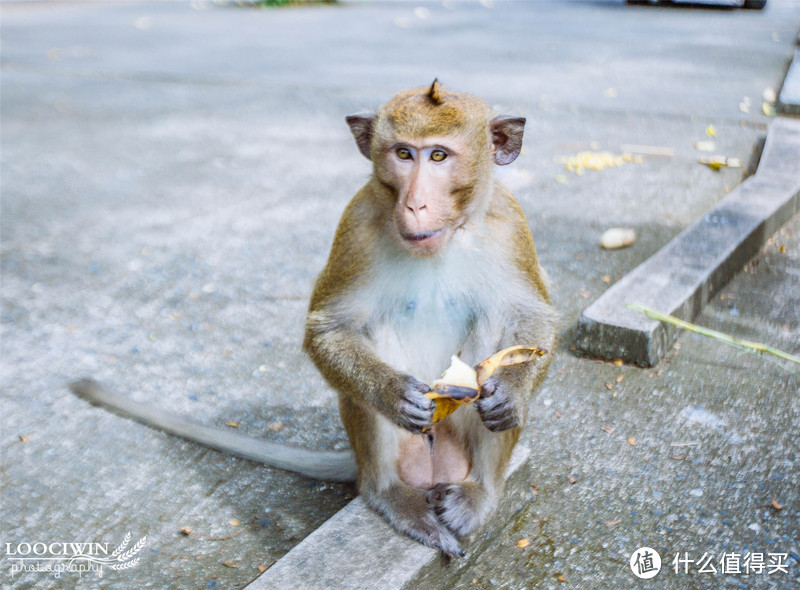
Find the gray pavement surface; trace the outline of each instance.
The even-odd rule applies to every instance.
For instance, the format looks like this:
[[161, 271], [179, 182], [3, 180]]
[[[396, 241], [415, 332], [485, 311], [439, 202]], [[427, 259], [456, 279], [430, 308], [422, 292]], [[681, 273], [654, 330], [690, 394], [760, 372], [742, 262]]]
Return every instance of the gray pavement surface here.
[[592, 356], [609, 360], [619, 359], [646, 367], [657, 364], [677, 338], [681, 329], [642, 314], [645, 308], [691, 322], [709, 300], [760, 250], [767, 238], [800, 211], [800, 122], [782, 117], [771, 124], [755, 176], [749, 177], [692, 224], [646, 261], [627, 274], [582, 312], [578, 322], [577, 347]]
[[[235, 588], [252, 580], [355, 496], [351, 486], [315, 482], [210, 451], [93, 408], [69, 394], [64, 383], [87, 373], [132, 396], [219, 426], [235, 421], [240, 432], [314, 448], [346, 447], [333, 395], [300, 350], [307, 298], [343, 207], [370, 172], [343, 123], [343, 115], [382, 103], [398, 90], [439, 79], [449, 87], [481, 95], [500, 111], [528, 116], [524, 153], [501, 173], [527, 214], [562, 320], [562, 345], [548, 379], [535, 397], [523, 442], [531, 448], [535, 498], [485, 552], [471, 556], [458, 588], [643, 587], [627, 565], [632, 551], [646, 544], [666, 560], [657, 588], [797, 587], [800, 562], [789, 555], [786, 574], [674, 574], [669, 563], [676, 554], [783, 553], [800, 556], [799, 379], [774, 364], [689, 334], [652, 370], [596, 362], [571, 352], [578, 314], [612, 284], [645, 260], [741, 182], [772, 120], [760, 108], [766, 87], [778, 91], [794, 51], [800, 19], [799, 3], [771, 0], [764, 12], [629, 6], [617, 2], [391, 3], [266, 10], [203, 3], [0, 3], [1, 81], [2, 297], [0, 577], [11, 588]], [[800, 354], [800, 222], [795, 216], [701, 313], [698, 323]], [[14, 573], [12, 552], [22, 544], [96, 542], [115, 549], [130, 531], [129, 550], [146, 535], [135, 568], [78, 574]], [[587, 149], [621, 152], [624, 143], [672, 148], [674, 154], [577, 176], [557, 159]], [[714, 125], [717, 152], [744, 160], [748, 167], [715, 171], [698, 163], [693, 141], [707, 140], [706, 127]], [[634, 226], [639, 237], [633, 247], [609, 253], [597, 245], [604, 228]]]

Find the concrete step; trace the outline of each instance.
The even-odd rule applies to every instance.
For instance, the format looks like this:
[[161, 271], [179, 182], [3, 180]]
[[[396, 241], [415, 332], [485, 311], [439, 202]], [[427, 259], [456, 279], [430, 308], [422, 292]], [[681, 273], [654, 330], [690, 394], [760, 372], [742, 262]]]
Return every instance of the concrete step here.
[[531, 470], [528, 460], [530, 453], [528, 448], [520, 445], [515, 448], [506, 475], [505, 493], [496, 512], [483, 527], [460, 544], [467, 554], [465, 559], [446, 559], [436, 550], [424, 546], [397, 532], [376, 513], [367, 507], [360, 496], [351, 502], [295, 547], [262, 575], [247, 586], [247, 590], [287, 590], [297, 588], [305, 590], [362, 590], [366, 588], [393, 590], [420, 588], [443, 588], [470, 563], [469, 557], [481, 552], [490, 546], [497, 530], [501, 528], [527, 503], [533, 498], [530, 486]]
[[609, 359], [619, 358], [643, 366], [651, 366], [658, 362], [677, 337], [679, 329], [651, 319], [626, 307], [630, 303], [638, 303], [657, 311], [691, 321], [701, 309], [758, 251], [769, 237], [791, 218], [800, 208], [800, 120], [778, 118], [772, 122], [757, 172], [724, 198], [705, 215], [606, 291], [581, 314], [578, 325], [577, 347], [593, 356]]

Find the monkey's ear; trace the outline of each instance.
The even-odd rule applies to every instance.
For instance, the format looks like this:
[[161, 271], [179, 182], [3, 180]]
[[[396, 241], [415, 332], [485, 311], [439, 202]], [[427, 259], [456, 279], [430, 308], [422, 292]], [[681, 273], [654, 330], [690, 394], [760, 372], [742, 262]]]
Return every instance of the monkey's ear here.
[[363, 113], [351, 115], [346, 117], [346, 121], [354, 137], [360, 151], [367, 159], [371, 160], [370, 147], [373, 131], [373, 126], [375, 115], [371, 113]]
[[505, 115], [501, 115], [494, 118], [491, 123], [492, 146], [495, 163], [502, 166], [512, 163], [516, 159], [520, 152], [522, 145], [524, 127], [526, 120], [524, 117], [517, 117]]

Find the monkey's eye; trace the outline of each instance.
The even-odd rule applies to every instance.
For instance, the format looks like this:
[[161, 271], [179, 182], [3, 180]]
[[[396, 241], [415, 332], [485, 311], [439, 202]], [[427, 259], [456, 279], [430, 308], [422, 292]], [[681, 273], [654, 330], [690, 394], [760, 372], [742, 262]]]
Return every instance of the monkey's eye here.
[[444, 160], [447, 156], [447, 154], [445, 151], [437, 149], [437, 150], [432, 151], [431, 155], [431, 159], [436, 162], [440, 162]]
[[401, 147], [396, 150], [396, 154], [399, 159], [403, 160], [407, 160], [412, 159], [412, 155], [411, 151], [407, 148], [405, 148]]

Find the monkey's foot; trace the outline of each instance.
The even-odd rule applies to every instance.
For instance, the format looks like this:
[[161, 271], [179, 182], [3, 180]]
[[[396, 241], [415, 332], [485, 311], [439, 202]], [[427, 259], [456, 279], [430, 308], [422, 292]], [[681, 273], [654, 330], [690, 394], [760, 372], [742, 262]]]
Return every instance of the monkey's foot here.
[[435, 486], [427, 493], [426, 498], [440, 522], [451, 532], [460, 537], [468, 535], [476, 529], [484, 521], [484, 512], [479, 498], [486, 498], [487, 493], [484, 486], [476, 482], [462, 482], [457, 484], [451, 483], [440, 483]]
[[426, 546], [438, 549], [448, 557], [461, 557], [465, 555], [452, 532], [441, 522], [433, 512], [424, 495], [420, 491], [402, 483], [398, 483], [379, 493], [362, 492], [368, 504], [387, 519], [391, 525], [401, 532]]

